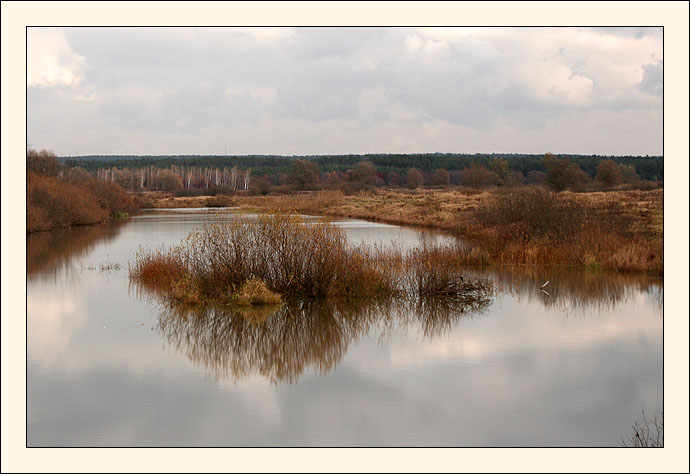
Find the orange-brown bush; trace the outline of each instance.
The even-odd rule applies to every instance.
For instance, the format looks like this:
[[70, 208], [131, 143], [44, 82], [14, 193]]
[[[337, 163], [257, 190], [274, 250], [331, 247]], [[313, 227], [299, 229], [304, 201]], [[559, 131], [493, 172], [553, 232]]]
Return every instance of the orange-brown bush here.
[[112, 215], [117, 212], [127, 212], [136, 208], [133, 198], [125, 193], [118, 185], [89, 178], [85, 180], [63, 179], [56, 177], [40, 175], [28, 171], [27, 176], [27, 231], [29, 232], [59, 228], [75, 225], [93, 224], [106, 221]]
[[[191, 233], [183, 244], [167, 252], [157, 251], [139, 253], [130, 271], [131, 276], [169, 299], [193, 303], [203, 301], [234, 302], [233, 298], [247, 281], [261, 281], [270, 291], [289, 297], [345, 297], [349, 298], [391, 295], [421, 296], [458, 294], [469, 289], [460, 275], [457, 265], [452, 265], [446, 250], [424, 247], [409, 257], [400, 251], [350, 246], [342, 229], [321, 220], [306, 220], [294, 215], [276, 213], [255, 218], [240, 216], [230, 223], [208, 226]], [[435, 275], [424, 288], [414, 282], [419, 275], [429, 270]], [[432, 282], [443, 281], [442, 286]]]
[[99, 206], [97, 199], [89, 190], [83, 187], [63, 181], [58, 178], [36, 175], [28, 172], [27, 179], [27, 228], [28, 232], [84, 224], [91, 224], [101, 222], [107, 219], [109, 213]]

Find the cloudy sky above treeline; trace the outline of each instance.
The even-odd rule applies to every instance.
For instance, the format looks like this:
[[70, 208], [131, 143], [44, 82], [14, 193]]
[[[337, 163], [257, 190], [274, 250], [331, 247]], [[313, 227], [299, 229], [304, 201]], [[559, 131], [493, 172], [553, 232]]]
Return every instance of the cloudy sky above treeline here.
[[663, 33], [659, 28], [32, 28], [27, 29], [27, 139], [33, 148], [48, 148], [60, 155], [109, 154], [224, 154], [320, 154], [450, 152], [469, 153], [554, 153], [660, 155], [662, 151]]

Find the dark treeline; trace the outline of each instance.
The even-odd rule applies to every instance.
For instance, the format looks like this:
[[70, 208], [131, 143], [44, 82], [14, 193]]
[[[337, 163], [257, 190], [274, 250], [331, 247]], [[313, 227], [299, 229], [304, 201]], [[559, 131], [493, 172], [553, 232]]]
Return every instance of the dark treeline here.
[[[136, 169], [151, 167], [159, 168], [186, 167], [251, 170], [252, 176], [267, 176], [272, 177], [290, 173], [292, 162], [298, 159], [311, 161], [317, 164], [321, 172], [345, 172], [356, 168], [360, 162], [371, 162], [379, 173], [388, 173], [407, 174], [412, 168], [428, 173], [441, 169], [451, 172], [464, 170], [476, 166], [491, 167], [491, 163], [497, 158], [505, 159], [510, 171], [517, 171], [526, 176], [531, 172], [542, 173], [546, 171], [543, 155], [523, 154], [473, 154], [431, 153], [429, 154], [370, 154], [285, 156], [273, 155], [216, 156], [194, 155], [100, 155], [65, 157], [60, 158], [68, 166], [78, 166], [90, 171], [96, 171], [103, 168]], [[663, 158], [659, 156], [617, 156], [560, 154], [559, 158], [564, 158], [576, 165], [593, 180], [597, 174], [597, 167], [601, 162], [610, 160], [618, 164], [634, 167], [640, 179], [651, 181], [663, 181]]]

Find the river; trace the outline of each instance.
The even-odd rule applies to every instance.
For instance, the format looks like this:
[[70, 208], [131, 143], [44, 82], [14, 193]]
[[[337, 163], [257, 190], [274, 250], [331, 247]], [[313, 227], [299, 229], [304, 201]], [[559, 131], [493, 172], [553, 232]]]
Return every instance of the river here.
[[[291, 303], [279, 309], [172, 308], [161, 303], [128, 279], [128, 266], [140, 247], [153, 248], [179, 243], [194, 227], [233, 218], [227, 211], [183, 210], [144, 211], [125, 222], [33, 234], [27, 240], [27, 446], [518, 446], [618, 446], [640, 415], [663, 411], [663, 280], [644, 276], [592, 273], [562, 266], [469, 268], [466, 273], [493, 281], [496, 290], [489, 304], [466, 309], [442, 304], [311, 302]], [[356, 220], [335, 220], [353, 242], [410, 248], [425, 240], [442, 241], [452, 238], [439, 233]]]

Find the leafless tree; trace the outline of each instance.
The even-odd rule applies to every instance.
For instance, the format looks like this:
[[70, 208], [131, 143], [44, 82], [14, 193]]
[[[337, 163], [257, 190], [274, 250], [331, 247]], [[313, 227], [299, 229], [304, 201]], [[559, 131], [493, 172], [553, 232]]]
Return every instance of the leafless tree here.
[[648, 420], [643, 410], [641, 420], [636, 421], [632, 426], [633, 434], [628, 437], [621, 440], [621, 444], [626, 447], [664, 447], [664, 430], [663, 411], [660, 415], [656, 415], [651, 419]]

